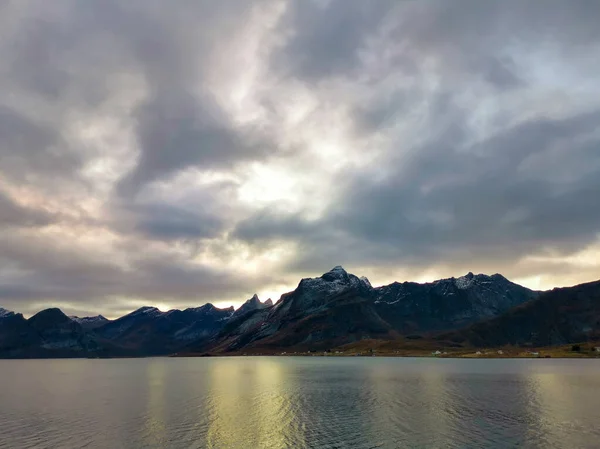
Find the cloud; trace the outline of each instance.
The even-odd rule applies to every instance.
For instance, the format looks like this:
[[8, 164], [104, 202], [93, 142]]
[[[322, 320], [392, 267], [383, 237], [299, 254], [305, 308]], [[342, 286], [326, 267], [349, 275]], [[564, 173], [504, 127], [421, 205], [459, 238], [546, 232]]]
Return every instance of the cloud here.
[[409, 278], [421, 279], [472, 271], [498, 271], [541, 288], [587, 280], [597, 265], [591, 264], [600, 232], [596, 200], [600, 187], [600, 90], [595, 75], [600, 72], [599, 4], [588, 0], [483, 2], [473, 0], [416, 2], [339, 0], [183, 1], [174, 9], [164, 1], [32, 1], [0, 4], [0, 56], [6, 63], [0, 78], [0, 152], [0, 299], [2, 306], [28, 312], [57, 302], [70, 311], [115, 314], [155, 301], [175, 307], [213, 301], [238, 304], [256, 291], [274, 295], [293, 287], [300, 276], [313, 275], [339, 264], [373, 277], [374, 283]]
[[30, 227], [42, 227], [53, 223], [58, 218], [43, 210], [30, 208], [21, 205], [15, 202], [8, 196], [4, 192], [0, 191], [0, 229], [19, 227], [29, 228]]

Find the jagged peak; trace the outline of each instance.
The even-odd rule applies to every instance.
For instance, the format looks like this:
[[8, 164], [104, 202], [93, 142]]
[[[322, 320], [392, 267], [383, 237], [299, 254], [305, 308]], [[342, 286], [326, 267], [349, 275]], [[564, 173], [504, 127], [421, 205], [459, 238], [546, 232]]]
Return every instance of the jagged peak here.
[[158, 311], [160, 310], [156, 307], [152, 306], [142, 306], [134, 311], [133, 313], [140, 312], [138, 313], [142, 313], [152, 311]]
[[142, 306], [134, 311], [124, 317], [131, 316], [152, 315], [156, 315], [164, 313], [157, 308], [152, 306]]
[[207, 303], [197, 308], [188, 309], [196, 312], [205, 313], [221, 310], [215, 306], [211, 303]]
[[273, 302], [271, 298], [268, 298], [263, 304], [270, 307], [271, 306], [273, 305]]
[[15, 313], [11, 311], [0, 307], [0, 318], [9, 317], [15, 315]]
[[369, 280], [366, 276], [361, 276], [359, 279], [370, 288], [372, 288], [372, 286]]
[[62, 317], [63, 316], [67, 318], [68, 318], [60, 308], [53, 307], [53, 308], [44, 309], [33, 316], [32, 318], [42, 316], [58, 316]]
[[198, 308], [198, 310], [209, 310], [216, 309], [216, 305], [215, 307], [212, 303], [206, 303]]
[[345, 280], [349, 279], [349, 274], [343, 267], [338, 265], [329, 271], [325, 273], [320, 278], [328, 281]]
[[508, 279], [506, 277], [499, 273], [496, 273], [490, 276], [490, 277], [494, 279], [508, 281]]
[[234, 308], [235, 307], [231, 306], [226, 308], [219, 308], [215, 306], [211, 303], [207, 303], [203, 305], [198, 307], [185, 309], [185, 311], [191, 312], [202, 313], [206, 313], [218, 311], [227, 312], [233, 312]]
[[79, 321], [109, 321], [108, 319], [103, 316], [104, 315], [98, 314], [100, 315], [94, 316], [79, 317], [77, 316], [69, 316], [72, 320]]
[[323, 274], [325, 275], [330, 274], [338, 276], [346, 276], [349, 274], [348, 273], [341, 265], [337, 265], [327, 272]]

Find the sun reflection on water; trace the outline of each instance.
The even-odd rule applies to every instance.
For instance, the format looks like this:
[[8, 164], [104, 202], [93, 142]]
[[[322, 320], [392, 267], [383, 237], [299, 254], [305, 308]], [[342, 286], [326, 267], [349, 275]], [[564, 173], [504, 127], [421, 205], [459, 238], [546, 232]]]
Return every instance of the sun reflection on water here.
[[276, 449], [289, 447], [284, 429], [290, 429], [288, 419], [289, 400], [282, 389], [283, 377], [283, 369], [282, 364], [264, 359], [256, 359], [251, 362], [230, 359], [223, 363], [212, 363], [210, 371], [211, 394], [208, 401], [209, 425], [207, 439], [207, 448], [240, 447], [255, 447]]

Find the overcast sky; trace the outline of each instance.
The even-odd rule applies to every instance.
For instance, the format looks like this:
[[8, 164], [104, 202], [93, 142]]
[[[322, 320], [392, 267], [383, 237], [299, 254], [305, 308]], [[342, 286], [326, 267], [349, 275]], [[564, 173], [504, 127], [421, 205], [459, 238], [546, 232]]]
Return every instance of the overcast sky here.
[[596, 0], [422, 1], [372, 0], [175, 1], [149, 0], [0, 0], [0, 306], [29, 315], [53, 304], [70, 314], [118, 316], [142, 305], [179, 308], [207, 303], [236, 306], [257, 292], [263, 300], [293, 289], [301, 277], [318, 275], [339, 264], [355, 274], [368, 276], [374, 285], [407, 280], [423, 281], [475, 272], [500, 273], [529, 287], [543, 289], [599, 279], [600, 273], [600, 2]]

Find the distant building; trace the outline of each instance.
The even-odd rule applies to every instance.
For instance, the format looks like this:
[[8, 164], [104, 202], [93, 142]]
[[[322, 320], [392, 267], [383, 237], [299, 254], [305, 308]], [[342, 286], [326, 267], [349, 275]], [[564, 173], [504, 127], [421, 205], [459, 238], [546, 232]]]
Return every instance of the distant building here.
[[497, 352], [499, 355], [503, 355], [504, 354], [502, 350], [498, 350]]

